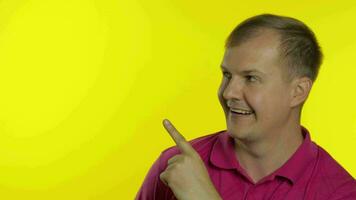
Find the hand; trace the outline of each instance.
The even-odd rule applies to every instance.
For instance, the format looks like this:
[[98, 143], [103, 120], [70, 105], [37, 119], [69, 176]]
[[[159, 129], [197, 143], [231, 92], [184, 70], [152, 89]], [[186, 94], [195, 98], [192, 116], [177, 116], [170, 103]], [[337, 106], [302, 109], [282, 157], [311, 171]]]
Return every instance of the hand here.
[[160, 175], [160, 179], [172, 190], [176, 198], [180, 200], [198, 200], [221, 199], [212, 182], [205, 166], [199, 155], [195, 150], [175, 128], [168, 120], [164, 120], [163, 125], [177, 145], [181, 152], [181, 154], [176, 155], [169, 159], [167, 167]]

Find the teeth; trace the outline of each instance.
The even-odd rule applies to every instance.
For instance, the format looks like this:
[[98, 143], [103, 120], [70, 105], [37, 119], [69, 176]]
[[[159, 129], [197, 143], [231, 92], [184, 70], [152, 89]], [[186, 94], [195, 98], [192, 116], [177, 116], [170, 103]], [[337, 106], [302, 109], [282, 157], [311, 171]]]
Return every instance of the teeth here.
[[240, 114], [250, 114], [254, 112], [251, 111], [247, 111], [239, 109], [232, 109], [231, 107], [231, 111], [233, 111]]

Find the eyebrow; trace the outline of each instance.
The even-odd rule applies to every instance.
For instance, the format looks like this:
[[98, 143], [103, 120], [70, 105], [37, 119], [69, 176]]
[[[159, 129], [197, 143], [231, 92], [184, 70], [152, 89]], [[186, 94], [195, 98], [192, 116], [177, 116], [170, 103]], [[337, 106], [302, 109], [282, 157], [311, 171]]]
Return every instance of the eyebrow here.
[[[243, 74], [258, 73], [265, 75], [267, 75], [263, 72], [255, 69], [250, 69], [248, 70], [244, 70], [239, 73]], [[220, 66], [222, 70], [229, 71], [225, 66], [222, 65]]]

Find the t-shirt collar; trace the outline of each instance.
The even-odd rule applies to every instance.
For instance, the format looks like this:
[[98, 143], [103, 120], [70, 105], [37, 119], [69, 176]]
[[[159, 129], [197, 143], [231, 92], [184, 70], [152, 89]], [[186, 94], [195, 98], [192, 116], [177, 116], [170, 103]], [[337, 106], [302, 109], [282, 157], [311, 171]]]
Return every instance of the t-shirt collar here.
[[[298, 148], [294, 154], [289, 158], [287, 162], [274, 172], [263, 179], [272, 179], [276, 176], [284, 177], [288, 179], [294, 184], [305, 170], [312, 159], [313, 160], [317, 155], [317, 149], [315, 145], [311, 140], [309, 132], [305, 127], [301, 126], [302, 132], [304, 139], [302, 144]], [[226, 130], [218, 136], [218, 138], [213, 146], [212, 151], [210, 157], [210, 162], [214, 165], [219, 168], [226, 169], [234, 169], [243, 175], [247, 176], [244, 171], [241, 167], [235, 155], [234, 146], [234, 141], [232, 137], [230, 137]]]

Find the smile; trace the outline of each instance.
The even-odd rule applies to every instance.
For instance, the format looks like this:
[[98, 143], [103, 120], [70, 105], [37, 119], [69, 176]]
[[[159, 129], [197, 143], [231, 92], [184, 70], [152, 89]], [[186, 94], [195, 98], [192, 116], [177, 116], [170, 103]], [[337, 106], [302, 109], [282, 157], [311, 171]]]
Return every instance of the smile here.
[[231, 113], [243, 115], [249, 115], [255, 113], [252, 111], [248, 111], [240, 109], [234, 109], [232, 108], [230, 109]]

